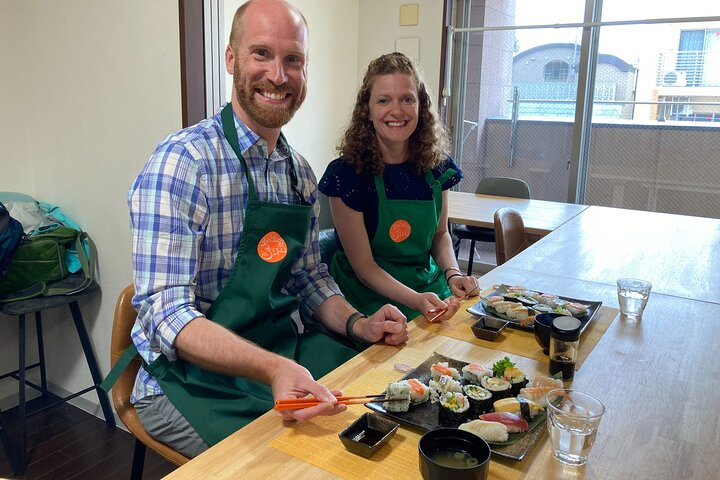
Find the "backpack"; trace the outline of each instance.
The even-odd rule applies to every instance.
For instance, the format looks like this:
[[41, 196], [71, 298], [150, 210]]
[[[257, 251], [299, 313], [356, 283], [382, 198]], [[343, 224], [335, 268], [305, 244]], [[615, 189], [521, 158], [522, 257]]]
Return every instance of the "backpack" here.
[[[6, 270], [0, 277], [0, 303], [22, 300], [38, 296], [67, 295], [80, 292], [92, 283], [95, 269], [96, 250], [93, 240], [84, 232], [64, 226], [55, 226], [47, 229], [40, 229], [33, 234], [23, 238]], [[76, 250], [84, 277], [79, 284], [67, 285], [56, 284], [70, 275], [65, 257], [68, 250]]]
[[7, 266], [10, 262], [22, 239], [23, 235], [23, 229], [21, 223], [15, 219], [11, 217], [5, 205], [0, 202], [0, 275], [4, 272]]

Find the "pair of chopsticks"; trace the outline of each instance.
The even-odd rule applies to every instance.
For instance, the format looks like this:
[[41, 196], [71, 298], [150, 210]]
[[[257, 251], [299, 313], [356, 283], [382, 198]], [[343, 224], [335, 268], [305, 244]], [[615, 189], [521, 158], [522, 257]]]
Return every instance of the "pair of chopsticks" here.
[[[274, 405], [274, 410], [278, 411], [300, 409], [316, 406], [326, 402], [322, 402], [313, 397], [310, 398], [277, 400]], [[345, 405], [364, 404], [372, 402], [376, 402], [395, 401], [393, 400], [385, 400], [385, 394], [379, 394], [375, 395], [343, 396], [336, 397], [337, 402], [335, 403]]]
[[[428, 323], [433, 323], [444, 314], [447, 310], [447, 308], [440, 310], [437, 314], [428, 320]], [[464, 295], [462, 297], [458, 298], [458, 301], [462, 301], [466, 299], [470, 296], [470, 294], [478, 290], [479, 286], [477, 284], [474, 288], [469, 291]]]

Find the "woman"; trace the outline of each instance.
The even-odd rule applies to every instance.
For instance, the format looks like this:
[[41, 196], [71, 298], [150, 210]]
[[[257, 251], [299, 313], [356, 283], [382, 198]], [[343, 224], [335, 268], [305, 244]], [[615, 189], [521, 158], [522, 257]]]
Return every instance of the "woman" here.
[[417, 69], [408, 57], [398, 52], [380, 56], [370, 63], [358, 95], [350, 124], [338, 148], [341, 157], [330, 163], [318, 187], [330, 198], [331, 209], [341, 246], [330, 264], [330, 271], [351, 304], [366, 315], [388, 301], [396, 305], [410, 320], [421, 313], [428, 319], [444, 320], [451, 317], [459, 307], [459, 302], [452, 297], [446, 301], [441, 300], [453, 294], [460, 296], [476, 291], [476, 279], [461, 274], [453, 253], [451, 239], [447, 229], [447, 190], [459, 182], [463, 175], [447, 153], [447, 137], [431, 105], [430, 97]]

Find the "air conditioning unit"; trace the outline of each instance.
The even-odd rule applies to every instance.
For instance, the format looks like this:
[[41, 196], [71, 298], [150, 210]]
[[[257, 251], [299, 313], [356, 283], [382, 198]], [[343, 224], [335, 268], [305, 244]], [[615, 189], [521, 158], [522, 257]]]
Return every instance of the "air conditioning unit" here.
[[666, 72], [663, 76], [663, 86], [687, 86], [687, 73], [684, 71], [676, 71], [674, 70]]

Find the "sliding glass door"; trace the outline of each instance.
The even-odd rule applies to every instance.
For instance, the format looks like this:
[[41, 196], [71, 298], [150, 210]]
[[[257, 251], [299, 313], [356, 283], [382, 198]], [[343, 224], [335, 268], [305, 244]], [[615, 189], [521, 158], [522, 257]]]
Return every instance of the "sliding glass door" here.
[[479, 180], [490, 175], [522, 178], [530, 184], [533, 198], [705, 216], [720, 217], [720, 127], [720, 17], [709, 17], [717, 11], [714, 0], [679, 3], [672, 1], [570, 0], [458, 1], [454, 3], [446, 89], [447, 119], [452, 131], [456, 156], [466, 175], [460, 190], [473, 192]]

